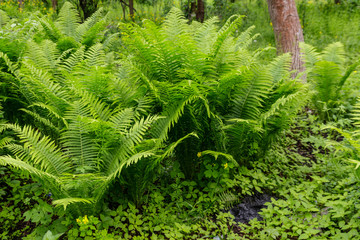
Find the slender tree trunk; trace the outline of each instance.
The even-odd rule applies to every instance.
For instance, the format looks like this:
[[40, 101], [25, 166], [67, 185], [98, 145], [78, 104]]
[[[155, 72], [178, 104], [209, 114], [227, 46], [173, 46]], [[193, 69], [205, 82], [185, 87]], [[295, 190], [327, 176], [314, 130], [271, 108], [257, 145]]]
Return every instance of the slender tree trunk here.
[[196, 17], [197, 21], [202, 22], [204, 22], [205, 12], [204, 1], [202, 0], [197, 0], [197, 6]]
[[191, 22], [196, 16], [197, 10], [196, 11], [197, 7], [196, 5], [197, 5], [195, 1], [191, 1], [190, 4], [190, 8], [188, 17]]
[[334, 0], [335, 5], [336, 4], [340, 4], [342, 2], [339, 0]]
[[92, 15], [97, 9], [97, 7], [99, 0], [79, 0], [79, 3], [81, 8], [83, 12], [83, 16], [84, 20]]
[[[292, 55], [292, 59], [291, 70], [295, 70], [296, 72], [293, 77], [295, 77], [298, 73], [303, 72], [305, 68], [301, 59], [300, 52], [299, 43], [304, 41], [303, 33], [299, 19], [298, 13], [296, 7], [294, 0], [267, 0], [270, 16], [273, 26], [277, 48], [278, 54], [290, 52]], [[303, 80], [305, 83], [306, 79], [304, 76]]]
[[21, 9], [23, 8], [23, 0], [18, 0], [18, 4], [20, 10]]
[[58, 0], [51, 0], [52, 4], [52, 7], [54, 11], [56, 11], [58, 3]]
[[129, 0], [129, 7], [130, 17], [133, 21], [134, 19], [134, 4], [133, 0]]

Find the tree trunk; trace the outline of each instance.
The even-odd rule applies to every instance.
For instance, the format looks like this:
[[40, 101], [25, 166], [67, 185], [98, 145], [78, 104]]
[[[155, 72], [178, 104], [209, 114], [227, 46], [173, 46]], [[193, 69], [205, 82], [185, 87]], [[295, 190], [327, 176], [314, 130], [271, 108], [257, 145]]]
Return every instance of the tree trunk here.
[[[305, 70], [300, 54], [299, 42], [303, 42], [304, 40], [303, 34], [296, 6], [294, 0], [267, 0], [270, 16], [273, 26], [277, 48], [278, 55], [279, 54], [290, 52], [292, 55], [292, 59], [291, 70], [295, 70], [295, 74], [292, 76], [295, 77], [299, 73]], [[303, 77], [303, 81], [306, 81], [305, 77]]]
[[196, 4], [197, 5], [195, 1], [191, 1], [190, 4], [190, 8], [188, 16], [188, 18], [191, 22], [196, 16], [197, 8]]
[[197, 0], [197, 6], [196, 17], [197, 21], [202, 22], [204, 22], [205, 11], [204, 4], [203, 0]]
[[129, 0], [129, 7], [130, 17], [133, 21], [134, 19], [134, 4], [133, 0]]
[[56, 11], [58, 3], [58, 0], [51, 0], [52, 4], [52, 7], [54, 11]]
[[92, 15], [97, 9], [98, 1], [100, 0], [79, 0], [79, 3], [81, 8], [83, 12], [83, 16], [84, 20]]
[[335, 5], [336, 4], [340, 4], [342, 2], [339, 0], [334, 0]]

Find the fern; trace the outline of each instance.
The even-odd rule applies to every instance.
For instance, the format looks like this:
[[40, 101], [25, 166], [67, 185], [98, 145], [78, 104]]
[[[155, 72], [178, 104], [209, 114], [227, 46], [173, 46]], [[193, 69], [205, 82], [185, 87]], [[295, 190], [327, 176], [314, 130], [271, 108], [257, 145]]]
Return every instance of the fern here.
[[2, 26], [6, 24], [6, 23], [10, 21], [10, 19], [6, 12], [5, 12], [2, 10], [0, 10], [0, 26]]
[[360, 137], [359, 139], [360, 133], [360, 98], [358, 98], [358, 100], [354, 107], [354, 108], [352, 116], [353, 123], [356, 128], [352, 131], [348, 131], [337, 128], [333, 126], [325, 126], [324, 129], [329, 129], [334, 130], [341, 134], [345, 139], [345, 141], [343, 142], [329, 141], [329, 145], [335, 146], [336, 148], [336, 152], [341, 151], [350, 153], [350, 156], [346, 157], [348, 162], [356, 165], [355, 168], [357, 176], [360, 177]]
[[258, 118], [261, 110], [262, 103], [266, 98], [268, 94], [271, 87], [271, 78], [266, 71], [261, 72], [259, 68], [255, 68], [250, 71], [245, 72], [242, 77], [243, 77], [243, 85], [234, 95], [234, 99], [232, 104], [232, 108], [230, 118], [254, 119]]
[[237, 196], [230, 192], [224, 192], [218, 195], [219, 201], [222, 205], [223, 204], [225, 209], [227, 210], [233, 207], [233, 205], [239, 202], [239, 198]]
[[351, 75], [352, 72], [356, 69], [360, 62], [357, 61], [348, 67], [345, 67], [345, 54], [343, 45], [339, 42], [328, 45], [321, 54], [316, 52], [314, 48], [308, 45], [304, 44], [302, 46], [304, 54], [304, 58], [307, 65], [308, 79], [316, 93], [313, 96], [313, 104], [318, 112], [320, 119], [324, 121], [333, 120], [344, 113], [342, 113], [339, 107], [345, 99], [346, 100], [347, 96], [342, 96], [341, 90]]
[[80, 24], [80, 18], [76, 9], [70, 2], [65, 2], [59, 12], [58, 18], [56, 24], [57, 26], [65, 35], [70, 36], [76, 38], [76, 30], [77, 28]]

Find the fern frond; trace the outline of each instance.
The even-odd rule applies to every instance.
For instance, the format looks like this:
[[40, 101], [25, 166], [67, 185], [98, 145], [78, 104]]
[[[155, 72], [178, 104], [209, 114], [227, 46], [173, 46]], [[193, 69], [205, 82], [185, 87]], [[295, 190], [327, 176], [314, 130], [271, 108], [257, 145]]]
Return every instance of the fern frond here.
[[66, 116], [69, 123], [67, 131], [63, 133], [62, 139], [66, 152], [67, 156], [72, 159], [76, 167], [80, 169], [85, 169], [86, 167], [89, 172], [93, 171], [98, 166], [99, 158], [98, 160], [99, 149], [95, 141], [90, 135], [89, 131], [88, 122], [82, 121], [82, 117], [86, 117], [90, 116], [90, 111], [83, 102], [79, 101], [73, 104], [73, 109], [68, 112]]
[[272, 104], [269, 110], [262, 114], [261, 119], [261, 120], [265, 126], [266, 123], [269, 118], [282, 114], [284, 114], [284, 110], [289, 116], [293, 110], [298, 111], [302, 108], [300, 106], [305, 104], [307, 99], [308, 94], [306, 94], [306, 91], [298, 91], [294, 93], [284, 96], [276, 100], [276, 102]]
[[283, 79], [289, 79], [290, 72], [289, 74], [289, 72], [291, 64], [291, 56], [288, 52], [287, 54], [284, 54], [277, 57], [269, 64], [269, 71], [273, 78], [273, 82], [276, 83]]
[[50, 102], [51, 102], [54, 107], [56, 106], [59, 109], [63, 109], [64, 106], [68, 105], [67, 100], [70, 100], [66, 90], [59, 84], [53, 81], [51, 74], [45, 70], [45, 71], [40, 68], [36, 68], [36, 67], [24, 61], [23, 64], [26, 68], [22, 71], [25, 75], [23, 79], [28, 79], [28, 84], [36, 91], [38, 95], [38, 99], [45, 99]]
[[340, 67], [336, 63], [327, 61], [320, 61], [315, 64], [313, 71], [314, 77], [313, 77], [315, 88], [317, 92], [315, 99], [318, 99], [326, 103], [330, 100], [337, 99], [336, 95], [337, 89], [342, 78], [341, 71]]
[[225, 209], [233, 208], [231, 207], [238, 202], [239, 202], [239, 198], [234, 194], [228, 191], [226, 192], [221, 193], [218, 195], [219, 201], [222, 204], [224, 204]]
[[80, 43], [84, 36], [90, 29], [92, 27], [101, 19], [103, 12], [103, 8], [100, 7], [100, 8], [95, 11], [91, 16], [86, 19], [84, 23], [80, 24], [76, 29], [76, 37], [75, 39]]
[[1, 149], [8, 145], [12, 142], [14, 141], [14, 139], [10, 137], [4, 137], [0, 139], [0, 149]]
[[63, 5], [59, 12], [58, 18], [56, 24], [57, 27], [61, 30], [64, 35], [70, 36], [75, 38], [76, 36], [76, 30], [79, 25], [81, 20], [79, 16], [78, 12], [75, 6], [69, 2], [66, 1]]
[[66, 120], [63, 116], [63, 112], [60, 112], [57, 108], [47, 104], [39, 102], [36, 102], [29, 106], [29, 107], [33, 107], [36, 106], [41, 108], [47, 111], [50, 115], [51, 116], [53, 116], [58, 119], [59, 119], [67, 128], [68, 124]]
[[240, 34], [236, 39], [236, 49], [243, 48], [245, 49], [249, 47], [250, 45], [260, 34], [257, 34], [253, 35], [253, 31], [255, 28], [255, 26], [251, 26]]
[[244, 85], [236, 91], [232, 103], [230, 118], [254, 119], [258, 118], [260, 114], [260, 110], [262, 103], [267, 97], [272, 85], [272, 78], [270, 74], [265, 70], [261, 70], [255, 66], [252, 70], [243, 73], [244, 81]]
[[184, 16], [182, 11], [180, 9], [173, 7], [167, 15], [163, 25], [163, 30], [166, 36], [170, 41], [177, 38], [182, 35], [190, 33], [189, 32], [189, 26], [187, 23], [187, 21]]
[[323, 50], [322, 55], [322, 60], [326, 61], [333, 62], [341, 66], [343, 65], [346, 59], [345, 58], [345, 52], [343, 44], [339, 42], [336, 42], [329, 45]]
[[94, 199], [90, 198], [63, 198], [61, 199], [55, 200], [51, 203], [53, 204], [57, 207], [62, 206], [64, 207], [64, 210], [66, 210], [67, 206], [71, 204], [78, 203], [89, 204], [93, 204], [95, 202]]
[[[211, 50], [211, 47], [216, 39], [218, 26], [216, 25], [219, 21], [218, 17], [212, 17], [204, 22], [203, 24], [199, 24], [194, 30], [193, 36], [197, 44], [198, 49], [203, 53], [205, 54], [209, 54]], [[194, 23], [199, 23], [197, 22], [193, 22], [194, 25]]]
[[165, 110], [165, 118], [159, 120], [152, 130], [152, 132], [153, 136], [160, 139], [160, 141], [165, 141], [168, 137], [168, 133], [172, 127], [176, 124], [184, 112], [184, 110], [185, 106], [189, 104], [199, 97], [195, 96], [190, 96], [190, 97], [177, 103]]
[[299, 44], [301, 51], [302, 55], [302, 59], [305, 63], [306, 64], [306, 68], [312, 68], [315, 64], [316, 62], [320, 60], [320, 55], [313, 46], [303, 43], [305, 42], [300, 42]]
[[0, 53], [0, 59], [1, 57], [4, 61], [10, 72], [19, 80], [20, 80], [20, 75], [17, 64], [16, 63], [12, 63], [8, 56], [5, 53], [1, 52]]
[[210, 55], [213, 58], [215, 58], [219, 52], [225, 41], [236, 29], [241, 22], [242, 18], [241, 16], [235, 15], [231, 17], [227, 20], [227, 21], [219, 31], [217, 35], [216, 41], [214, 42]]
[[82, 46], [80, 48], [75, 51], [77, 52], [72, 53], [69, 58], [68, 58], [62, 63], [61, 68], [68, 72], [71, 72], [74, 68], [76, 66], [84, 59], [85, 55], [85, 48], [86, 47]]
[[360, 60], [358, 60], [347, 68], [345, 74], [344, 74], [339, 82], [338, 87], [338, 91], [340, 91], [343, 86], [344, 85], [346, 81], [353, 72], [359, 65], [360, 64]]
[[206, 155], [210, 155], [214, 157], [215, 159], [215, 160], [220, 156], [224, 157], [228, 160], [235, 164], [235, 166], [239, 166], [238, 162], [234, 159], [232, 155], [220, 152], [210, 150], [206, 150], [201, 152], [200, 151], [201, 156]]
[[145, 134], [154, 122], [160, 118], [157, 116], [148, 116], [147, 119], [143, 118], [139, 121], [136, 122], [120, 140], [120, 146], [115, 149], [110, 155], [106, 155], [103, 160], [104, 172], [108, 175], [113, 174], [114, 170], [119, 169], [121, 163], [122, 163], [131, 157], [134, 153], [134, 149], [135, 145], [139, 144], [143, 139]]
[[6, 155], [8, 156], [0, 156], [0, 165], [9, 165], [15, 168], [17, 168], [25, 171], [37, 176], [42, 179], [46, 179], [48, 178], [52, 179], [56, 181], [59, 181], [58, 177], [47, 172], [41, 170], [35, 167], [34, 167], [27, 163], [16, 158], [10, 157], [12, 156]]
[[90, 93], [84, 90], [81, 90], [73, 89], [81, 98], [82, 102], [89, 107], [89, 110], [91, 114], [95, 119], [98, 118], [103, 121], [107, 121], [110, 117], [112, 113], [111, 112], [110, 108], [103, 102], [101, 100]]
[[22, 128], [17, 125], [13, 124], [6, 124], [6, 127], [11, 129], [15, 131], [21, 140], [24, 144], [24, 148], [31, 150], [28, 152], [31, 157], [32, 164], [35, 166], [39, 166], [39, 170], [49, 173], [49, 174], [59, 176], [65, 172], [68, 172], [71, 168], [70, 162], [63, 156], [60, 150], [51, 139], [46, 136], [41, 136], [41, 134], [33, 129], [29, 125]]
[[6, 12], [5, 12], [2, 10], [0, 10], [0, 27], [4, 25], [10, 21], [10, 19]]
[[111, 116], [110, 121], [113, 125], [113, 128], [122, 135], [126, 135], [125, 134], [135, 119], [135, 114], [133, 109], [131, 108], [127, 108]]
[[103, 49], [103, 47], [101, 43], [98, 43], [93, 46], [86, 51], [85, 56], [86, 62], [88, 66], [101, 66], [105, 65], [105, 53]]
[[62, 37], [62, 33], [61, 32], [58, 28], [54, 23], [53, 21], [49, 20], [48, 19], [44, 17], [39, 20], [39, 22], [41, 25], [45, 33], [49, 38], [51, 40], [55, 42], [61, 38]]
[[360, 134], [360, 98], [358, 98], [358, 100], [354, 107], [353, 113], [352, 116], [353, 123], [358, 129], [359, 130], [355, 133], [355, 137], [356, 136]]
[[177, 146], [185, 140], [191, 137], [194, 137], [199, 138], [197, 134], [195, 133], [190, 133], [179, 139], [175, 142], [171, 143], [157, 160], [153, 162], [153, 167], [157, 165], [160, 162], [173, 153]]
[[37, 121], [52, 129], [53, 130], [58, 133], [61, 131], [55, 126], [53, 124], [50, 120], [41, 116], [35, 112], [25, 109], [18, 109], [30, 115], [31, 116]]

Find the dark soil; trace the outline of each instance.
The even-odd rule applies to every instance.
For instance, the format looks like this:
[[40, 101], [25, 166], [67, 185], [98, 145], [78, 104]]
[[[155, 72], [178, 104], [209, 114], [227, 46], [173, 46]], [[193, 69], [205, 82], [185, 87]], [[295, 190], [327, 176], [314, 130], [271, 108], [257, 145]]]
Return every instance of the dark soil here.
[[235, 222], [247, 223], [251, 220], [255, 218], [257, 218], [260, 222], [263, 218], [258, 213], [262, 210], [260, 209], [266, 208], [265, 203], [271, 201], [272, 196], [269, 195], [265, 193], [264, 194], [256, 193], [252, 196], [246, 196], [242, 201], [242, 203], [237, 205], [230, 209], [230, 213], [235, 217]]

